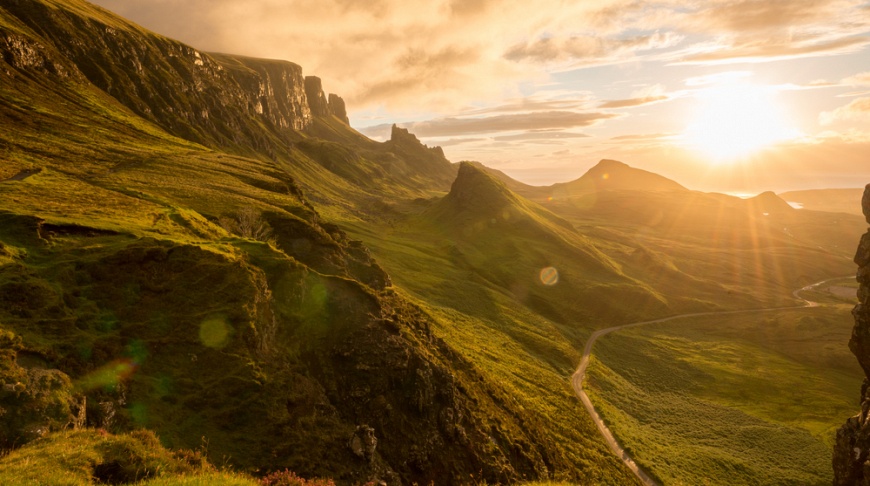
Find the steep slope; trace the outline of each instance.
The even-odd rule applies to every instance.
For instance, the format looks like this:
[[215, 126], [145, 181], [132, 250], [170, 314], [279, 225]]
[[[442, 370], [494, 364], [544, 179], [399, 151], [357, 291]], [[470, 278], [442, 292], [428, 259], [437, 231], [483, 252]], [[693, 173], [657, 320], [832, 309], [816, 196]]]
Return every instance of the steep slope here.
[[[334, 211], [359, 215], [371, 211], [372, 199], [382, 193], [403, 197], [419, 197], [432, 187], [446, 190], [455, 172], [440, 152], [405, 140], [380, 144], [370, 141], [349, 127], [343, 100], [336, 95], [325, 96], [319, 77], [303, 77], [301, 67], [290, 62], [202, 52], [176, 41], [154, 34], [81, 0], [30, 0], [4, 5], [5, 16], [32, 31], [36, 51], [51, 50], [59, 68], [73, 78], [91, 83], [138, 115], [173, 135], [214, 149], [277, 163], [301, 185], [313, 200]], [[10, 43], [28, 42], [11, 36]]]
[[[572, 325], [577, 321], [588, 323], [631, 315], [660, 311], [666, 306], [660, 295], [622, 274], [620, 268], [566, 221], [538, 205], [515, 194], [502, 183], [473, 164], [463, 162], [449, 193], [421, 214], [420, 222], [427, 230], [450, 240], [452, 256], [497, 286], [513, 291], [516, 297], [547, 317], [561, 323]], [[636, 304], [630, 308], [622, 308], [610, 298], [629, 295]]]
[[547, 187], [539, 186], [534, 186], [523, 183], [512, 178], [502, 171], [488, 167], [479, 162], [471, 161], [467, 161], [470, 163], [492, 175], [496, 179], [504, 183], [506, 187], [516, 194], [520, 194], [528, 198], [534, 198], [536, 195], [546, 197]]
[[257, 69], [239, 69], [236, 63], [223, 64], [216, 58], [173, 40], [154, 34], [81, 0], [13, 2], [3, 6], [6, 13], [16, 17], [39, 36], [41, 41], [52, 46], [79, 69], [90, 82], [118, 100], [138, 115], [151, 121], [177, 136], [200, 143], [262, 150], [277, 143], [273, 139], [287, 136], [286, 128], [301, 130], [311, 123], [311, 114], [305, 95], [301, 68], [293, 63], [275, 61], [258, 63]]

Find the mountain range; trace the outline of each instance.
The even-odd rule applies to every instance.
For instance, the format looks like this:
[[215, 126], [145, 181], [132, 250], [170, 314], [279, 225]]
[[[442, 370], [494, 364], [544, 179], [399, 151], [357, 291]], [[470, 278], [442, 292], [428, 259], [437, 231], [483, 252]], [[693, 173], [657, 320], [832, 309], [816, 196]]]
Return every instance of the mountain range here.
[[[585, 341], [597, 328], [681, 313], [791, 305], [793, 288], [852, 271], [849, 252], [860, 231], [860, 215], [815, 211], [809, 201], [799, 211], [771, 192], [750, 199], [693, 191], [665, 177], [605, 159], [577, 180], [545, 187], [528, 186], [475, 162], [451, 163], [439, 147], [426, 147], [411, 133], [394, 125], [389, 142], [373, 142], [349, 126], [345, 102], [294, 63], [202, 51], [154, 33], [82, 0], [11, 0], [0, 6], [0, 312], [0, 447], [13, 451], [0, 461], [8, 471], [36, 480], [52, 471], [118, 484], [202, 468], [209, 460], [253, 477], [286, 470], [345, 483], [495, 483], [555, 479], [606, 484], [631, 484], [637, 480], [608, 449], [567, 383]], [[58, 467], [51, 457], [77, 444], [93, 444], [68, 466]], [[113, 456], [110, 440], [135, 452]]]

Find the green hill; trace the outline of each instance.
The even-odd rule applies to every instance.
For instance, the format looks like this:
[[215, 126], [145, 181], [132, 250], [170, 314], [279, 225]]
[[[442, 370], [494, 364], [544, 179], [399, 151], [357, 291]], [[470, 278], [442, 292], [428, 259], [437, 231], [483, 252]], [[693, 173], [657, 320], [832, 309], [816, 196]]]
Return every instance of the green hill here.
[[[428, 482], [474, 477], [493, 483], [529, 478], [590, 477], [621, 482], [631, 477], [606, 451], [587, 422], [569, 435], [581, 445], [565, 451], [543, 409], [520, 407], [511, 388], [444, 339], [444, 313], [395, 289], [364, 246], [326, 219], [332, 214], [350, 221], [382, 221], [414, 200], [449, 186], [456, 170], [437, 149], [429, 149], [404, 132], [382, 145], [363, 138], [333, 114], [298, 117], [287, 110], [285, 126], [265, 99], [261, 115], [245, 83], [276, 70], [292, 74], [291, 64], [209, 55], [150, 33], [83, 2], [18, 2], [0, 7], [3, 60], [0, 145], [2, 149], [0, 251], [0, 327], [15, 345], [4, 354], [2, 406], [17, 413], [4, 415], [5, 445], [19, 446], [41, 435], [75, 425], [121, 432], [146, 428], [156, 432], [165, 446], [187, 450], [207, 441], [209, 458], [250, 472], [292, 469], [305, 477], [331, 477], [346, 483], [377, 479]], [[544, 386], [570, 405], [571, 395], [557, 382]], [[155, 67], [145, 77], [135, 75], [139, 65]], [[274, 85], [273, 91], [285, 94], [294, 87]], [[226, 97], [226, 102], [211, 112], [209, 104]], [[95, 46], [86, 60], [82, 46]]]
[[[389, 142], [374, 142], [348, 126], [343, 101], [293, 63], [203, 52], [153, 33], [81, 0], [23, 0], [0, 5], [0, 387], [0, 424], [4, 466], [38, 459], [40, 471], [63, 470], [53, 451], [80, 448], [83, 463], [71, 465], [87, 482], [98, 464], [159, 465], [169, 479], [178, 474], [223, 474], [182, 465], [186, 450], [200, 449], [203, 459], [259, 476], [288, 468], [304, 477], [333, 478], [340, 483], [510, 483], [532, 479], [630, 485], [636, 479], [608, 449], [567, 383], [586, 338], [599, 327], [685, 312], [791, 304], [793, 287], [850, 270], [846, 246], [853, 244], [853, 221], [843, 215], [787, 209], [772, 194], [753, 201], [693, 192], [666, 178], [613, 161], [603, 161], [578, 180], [542, 189], [524, 185], [472, 163], [450, 164], [439, 147], [427, 147], [409, 132], [394, 126]], [[113, 459], [100, 441], [132, 443], [128, 462]]]

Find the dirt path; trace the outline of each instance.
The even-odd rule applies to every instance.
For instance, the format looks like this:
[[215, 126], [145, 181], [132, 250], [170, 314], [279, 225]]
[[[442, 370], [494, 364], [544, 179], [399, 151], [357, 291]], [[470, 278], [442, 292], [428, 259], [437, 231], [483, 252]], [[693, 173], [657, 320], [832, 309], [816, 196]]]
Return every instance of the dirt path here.
[[610, 448], [635, 475], [639, 478], [641, 482], [649, 486], [658, 486], [658, 484], [639, 467], [631, 457], [618, 443], [610, 430], [600, 417], [583, 388], [583, 382], [589, 363], [593, 345], [600, 338], [612, 332], [634, 327], [666, 322], [674, 320], [693, 317], [730, 315], [759, 313], [780, 310], [815, 307], [820, 304], [801, 298], [799, 293], [819, 286], [831, 281], [850, 277], [838, 277], [817, 282], [794, 291], [793, 295], [796, 299], [804, 301], [804, 305], [730, 311], [707, 312], [684, 314], [658, 319], [615, 326], [599, 330], [593, 333], [586, 343], [579, 366], [571, 377], [572, 387]]

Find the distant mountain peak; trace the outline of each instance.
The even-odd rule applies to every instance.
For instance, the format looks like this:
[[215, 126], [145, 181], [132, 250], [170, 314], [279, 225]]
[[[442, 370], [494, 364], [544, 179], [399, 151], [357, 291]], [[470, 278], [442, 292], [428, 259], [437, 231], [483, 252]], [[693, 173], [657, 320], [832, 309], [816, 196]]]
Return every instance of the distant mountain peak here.
[[685, 187], [672, 180], [660, 175], [644, 170], [632, 167], [622, 162], [610, 159], [602, 159], [577, 180], [552, 186], [553, 196], [583, 194], [603, 190], [659, 191], [687, 191]]
[[766, 191], [746, 200], [750, 207], [752, 207], [754, 211], [765, 213], [778, 213], [791, 212], [795, 210], [789, 203], [771, 191]]
[[618, 168], [622, 169], [629, 168], [631, 167], [626, 164], [617, 160], [609, 159], [602, 159], [590, 170], [601, 169], [607, 169]]

